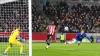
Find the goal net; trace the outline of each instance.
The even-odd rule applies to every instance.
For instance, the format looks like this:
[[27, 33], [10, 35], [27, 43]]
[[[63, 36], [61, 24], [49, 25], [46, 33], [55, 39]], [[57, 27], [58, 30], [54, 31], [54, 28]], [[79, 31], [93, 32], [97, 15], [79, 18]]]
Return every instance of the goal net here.
[[[9, 56], [20, 56], [22, 54], [26, 54], [23, 56], [29, 56], [28, 49], [29, 51], [28, 47], [29, 49], [28, 42], [29, 37], [28, 33], [29, 29], [28, 28], [28, 0], [0, 0], [0, 56], [4, 56], [2, 55]], [[18, 26], [20, 26], [20, 31], [18, 27]], [[16, 35], [18, 35], [18, 30], [19, 32], [19, 36]], [[17, 39], [16, 37], [17, 36]]]

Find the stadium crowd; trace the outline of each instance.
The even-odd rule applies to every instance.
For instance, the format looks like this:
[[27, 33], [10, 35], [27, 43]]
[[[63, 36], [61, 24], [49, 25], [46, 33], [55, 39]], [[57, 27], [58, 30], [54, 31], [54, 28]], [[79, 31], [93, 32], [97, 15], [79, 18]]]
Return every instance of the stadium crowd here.
[[[33, 7], [32, 11], [33, 9], [33, 26], [32, 24], [33, 30], [32, 28], [33, 32], [42, 32], [44, 31], [46, 26], [51, 22], [49, 21], [54, 21], [57, 28], [57, 31], [60, 32], [71, 32], [69, 33], [77, 32], [82, 28], [84, 28], [87, 33], [89, 32], [90, 33], [96, 33], [94, 32], [99, 33], [100, 31], [100, 5], [83, 5], [79, 3], [72, 6], [68, 5], [66, 2], [61, 0], [60, 2], [56, 2], [56, 4], [52, 4], [47, 0], [48, 1], [44, 0], [43, 3], [43, 13], [41, 13], [38, 11], [37, 11], [35, 6], [33, 4], [32, 8]], [[46, 16], [46, 19], [43, 17]]]
[[16, 24], [16, 23], [20, 25], [21, 29], [21, 31], [28, 32], [28, 4], [24, 2], [28, 2], [28, 0], [24, 1], [20, 0], [21, 1], [11, 2], [3, 4], [0, 4], [0, 32], [11, 32], [13, 29], [14, 24]]

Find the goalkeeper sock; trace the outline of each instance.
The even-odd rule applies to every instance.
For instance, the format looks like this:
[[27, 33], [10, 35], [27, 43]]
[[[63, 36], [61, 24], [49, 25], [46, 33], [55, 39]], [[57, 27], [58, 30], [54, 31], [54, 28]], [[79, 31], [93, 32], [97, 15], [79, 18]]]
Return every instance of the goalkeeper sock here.
[[20, 54], [23, 53], [23, 49], [24, 47], [25, 46], [21, 45], [20, 50]]
[[10, 44], [4, 52], [5, 55], [7, 52], [11, 47]]

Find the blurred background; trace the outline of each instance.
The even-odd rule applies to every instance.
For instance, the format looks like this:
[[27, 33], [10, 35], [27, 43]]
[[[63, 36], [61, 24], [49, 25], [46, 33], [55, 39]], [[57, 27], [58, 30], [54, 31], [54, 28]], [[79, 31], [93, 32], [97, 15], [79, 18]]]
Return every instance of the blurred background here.
[[[13, 27], [13, 24], [17, 24], [16, 23], [20, 25], [21, 27], [21, 31], [24, 32], [28, 32], [28, 0], [14, 0], [16, 1], [12, 0], [6, 0], [8, 1], [4, 0], [1, 0], [0, 4], [1, 2], [0, 7], [0, 32], [11, 32]], [[2, 3], [3, 3], [3, 4], [2, 5]]]
[[44, 32], [44, 31], [46, 27], [50, 22], [51, 20], [54, 21], [55, 24], [57, 28], [57, 32], [59, 33], [63, 32], [72, 33], [80, 32], [78, 31], [82, 28], [84, 28], [86, 33], [99, 33], [100, 31], [99, 27], [100, 29], [100, 1], [98, 0], [32, 0], [32, 14], [33, 12], [32, 17], [33, 18], [32, 21], [33, 21], [32, 24], [32, 31], [35, 32]]

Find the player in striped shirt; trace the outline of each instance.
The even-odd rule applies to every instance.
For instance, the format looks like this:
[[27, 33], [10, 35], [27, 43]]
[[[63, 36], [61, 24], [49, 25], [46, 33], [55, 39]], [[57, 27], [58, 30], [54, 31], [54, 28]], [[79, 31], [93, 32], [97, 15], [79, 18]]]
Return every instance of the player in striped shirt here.
[[47, 50], [50, 46], [50, 41], [52, 36], [54, 35], [56, 26], [54, 25], [54, 21], [52, 21], [50, 25], [48, 25], [46, 29], [47, 33], [46, 44], [47, 44], [46, 48]]

